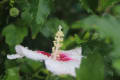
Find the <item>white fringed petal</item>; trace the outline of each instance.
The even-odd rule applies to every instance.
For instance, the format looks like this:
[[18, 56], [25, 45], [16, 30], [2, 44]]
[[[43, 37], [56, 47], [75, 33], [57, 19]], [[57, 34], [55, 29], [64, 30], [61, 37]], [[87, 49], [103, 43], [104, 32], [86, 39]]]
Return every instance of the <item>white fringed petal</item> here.
[[[20, 57], [17, 57], [19, 55], [19, 56], [24, 56], [33, 60], [38, 60], [38, 61], [41, 61], [47, 59], [48, 57], [45, 55], [39, 53], [39, 54], [36, 51], [29, 50], [28, 48], [22, 46], [24, 46], [18, 45], [15, 48], [16, 49], [16, 54], [15, 55], [17, 55], [16, 58], [11, 58], [10, 56], [12, 56], [13, 57], [13, 55], [8, 55], [8, 59], [10, 59], [11, 58], [11, 59], [15, 59]], [[15, 56], [14, 56], [15, 57]], [[10, 58], [9, 57], [10, 57]]]
[[63, 62], [65, 61], [59, 61], [51, 59], [50, 58], [46, 60], [45, 61], [46, 68], [53, 73], [59, 75], [64, 74], [68, 74], [74, 76], [76, 76], [75, 71], [76, 68], [79, 68], [81, 62], [82, 56], [81, 54], [82, 50], [81, 48], [74, 48], [76, 49], [66, 51], [62, 51], [63, 53], [68, 54], [68, 56], [72, 57], [73, 60], [67, 61]]
[[76, 48], [71, 50], [61, 51], [64, 53], [69, 55], [67, 56], [69, 56], [75, 61], [77, 69], [79, 67], [83, 56], [82, 55], [82, 48], [80, 47], [78, 48]]
[[20, 45], [17, 45], [16, 47], [16, 51], [19, 52], [26, 57], [31, 59], [40, 61], [44, 60], [48, 58], [47, 56], [39, 53], [39, 54], [35, 51], [30, 50], [27, 48]]
[[68, 74], [74, 76], [75, 76], [75, 70], [76, 66], [75, 65], [77, 64], [72, 61], [65, 62], [53, 60], [54, 59], [47, 59], [49, 60], [45, 60], [45, 62], [46, 68], [54, 74], [57, 75]]
[[8, 60], [9, 59], [13, 59], [22, 58], [24, 57], [18, 54], [14, 54], [12, 55], [7, 55]]

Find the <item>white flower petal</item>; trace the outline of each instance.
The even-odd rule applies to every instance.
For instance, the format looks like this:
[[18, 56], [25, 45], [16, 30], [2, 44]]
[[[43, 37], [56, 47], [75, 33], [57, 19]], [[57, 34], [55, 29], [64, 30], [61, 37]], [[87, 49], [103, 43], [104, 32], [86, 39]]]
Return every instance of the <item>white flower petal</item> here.
[[75, 71], [76, 66], [75, 65], [77, 64], [72, 61], [65, 62], [61, 61], [57, 61], [52, 59], [48, 59], [46, 60], [45, 61], [46, 68], [54, 74], [59, 75], [64, 74], [68, 74], [74, 76], [76, 76]]
[[71, 76], [76, 76], [75, 68], [79, 68], [81, 62], [82, 56], [81, 58], [82, 54], [81, 56], [82, 49], [80, 48], [74, 48], [76, 49], [65, 51], [61, 51], [65, 54], [69, 54], [67, 55], [70, 56], [72, 59], [73, 57], [73, 60], [67, 61], [57, 61], [50, 58], [46, 60], [45, 61], [46, 68], [53, 73], [57, 75], [66, 74], [73, 75]]
[[78, 55], [82, 56], [81, 52], [82, 54], [82, 48], [81, 47], [77, 48], [71, 50], [61, 51], [70, 55]]
[[[20, 45], [18, 45], [15, 47], [17, 54], [18, 54], [22, 56], [24, 56], [31, 59], [35, 60], [39, 60], [40, 61], [44, 60], [48, 58], [47, 56], [39, 53], [39, 54], [35, 51], [30, 50], [27, 48]], [[10, 55], [9, 54], [9, 56], [10, 56]]]
[[76, 67], [79, 67], [83, 56], [82, 55], [82, 48], [80, 47], [81, 48], [76, 48], [71, 50], [61, 51], [64, 53], [69, 55], [67, 56], [70, 56], [74, 61], [75, 59]]
[[12, 55], [7, 55], [8, 60], [9, 59], [13, 59], [22, 58], [24, 57], [18, 54], [14, 54]]

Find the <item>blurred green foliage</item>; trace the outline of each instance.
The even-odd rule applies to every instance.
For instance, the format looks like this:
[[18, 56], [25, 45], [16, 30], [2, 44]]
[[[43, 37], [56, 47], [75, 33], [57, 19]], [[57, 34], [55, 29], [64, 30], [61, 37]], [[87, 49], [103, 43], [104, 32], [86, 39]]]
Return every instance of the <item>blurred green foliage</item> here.
[[[68, 0], [70, 1], [62, 0], [1, 0], [0, 3], [0, 80], [119, 80], [120, 78], [120, 36], [119, 38], [120, 30], [120, 0], [92, 0], [94, 1], [88, 0]], [[18, 44], [21, 44], [28, 47], [33, 50], [40, 49], [38, 50], [43, 50], [47, 52], [51, 52], [51, 49], [53, 45], [52, 42], [54, 40], [54, 36], [58, 28], [58, 25], [62, 25], [64, 34], [65, 34], [64, 43], [62, 49], [66, 49], [64, 50], [71, 49], [77, 47], [82, 46], [82, 55], [84, 56], [80, 65], [80, 69], [76, 69], [76, 77], [73, 77], [69, 75], [59, 75], [61, 76], [53, 75], [52, 73], [45, 69], [44, 63], [42, 63], [38, 61], [34, 61], [26, 58], [14, 60], [8, 60], [6, 57], [7, 54], [15, 53], [14, 47]]]

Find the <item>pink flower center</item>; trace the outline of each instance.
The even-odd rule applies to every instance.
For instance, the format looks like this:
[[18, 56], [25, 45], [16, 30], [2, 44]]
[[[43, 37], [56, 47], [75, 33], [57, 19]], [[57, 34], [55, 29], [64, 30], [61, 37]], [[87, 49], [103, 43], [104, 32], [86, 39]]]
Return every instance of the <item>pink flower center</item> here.
[[51, 54], [43, 51], [39, 51], [38, 49], [37, 53], [40, 53], [49, 57], [51, 56]]
[[73, 59], [71, 58], [67, 55], [65, 53], [61, 53], [59, 57], [58, 56], [57, 60], [62, 61], [69, 61]]
[[[61, 53], [57, 59], [59, 61], [68, 61], [73, 60], [73, 59], [64, 53]], [[37, 53], [40, 53], [49, 57], [51, 56], [51, 54], [43, 51], [39, 51], [38, 49]]]

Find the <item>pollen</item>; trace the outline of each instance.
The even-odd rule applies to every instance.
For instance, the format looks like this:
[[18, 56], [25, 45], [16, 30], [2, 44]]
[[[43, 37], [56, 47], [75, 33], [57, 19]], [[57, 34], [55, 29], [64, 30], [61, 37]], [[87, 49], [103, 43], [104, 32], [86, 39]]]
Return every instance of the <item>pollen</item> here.
[[59, 57], [61, 49], [60, 51], [60, 49], [62, 45], [64, 35], [62, 31], [62, 27], [63, 26], [59, 25], [58, 30], [55, 36], [55, 40], [53, 42], [54, 46], [52, 48], [52, 58], [56, 60], [57, 58], [58, 57]]

